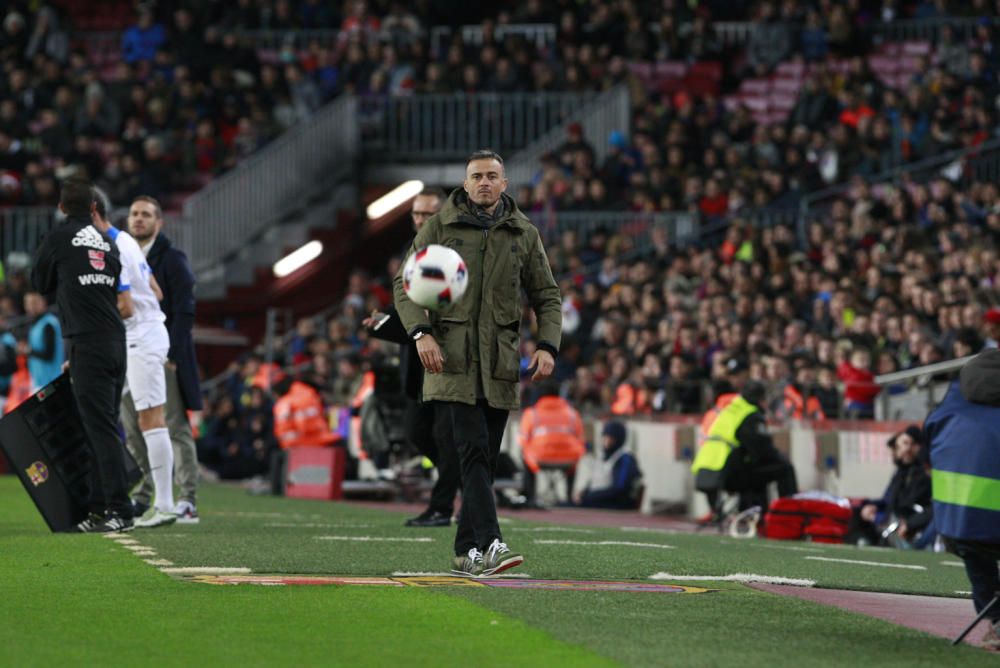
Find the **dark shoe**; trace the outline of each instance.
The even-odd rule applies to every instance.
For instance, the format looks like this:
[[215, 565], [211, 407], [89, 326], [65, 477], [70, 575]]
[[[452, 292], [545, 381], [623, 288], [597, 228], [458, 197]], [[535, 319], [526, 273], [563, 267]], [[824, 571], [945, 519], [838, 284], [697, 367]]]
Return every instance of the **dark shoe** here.
[[75, 532], [84, 533], [92, 533], [97, 531], [97, 527], [101, 526], [105, 520], [104, 516], [96, 513], [90, 513], [87, 517], [76, 525], [74, 529]]
[[134, 518], [139, 518], [143, 517], [150, 508], [150, 504], [133, 499], [132, 500], [132, 514]]
[[410, 519], [406, 521], [404, 526], [409, 527], [443, 527], [450, 526], [451, 522], [451, 515], [434, 511], [426, 511], [419, 516]]

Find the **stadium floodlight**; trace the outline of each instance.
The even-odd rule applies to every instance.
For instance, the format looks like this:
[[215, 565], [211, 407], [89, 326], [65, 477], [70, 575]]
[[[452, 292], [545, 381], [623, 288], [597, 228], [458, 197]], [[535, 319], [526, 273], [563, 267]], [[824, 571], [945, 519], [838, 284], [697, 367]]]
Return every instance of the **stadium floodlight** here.
[[318, 240], [314, 240], [309, 242], [277, 261], [273, 267], [273, 272], [276, 277], [281, 278], [290, 275], [316, 258], [322, 253], [323, 247], [322, 243]]
[[419, 180], [411, 180], [403, 183], [373, 202], [367, 207], [366, 211], [368, 218], [372, 220], [380, 218], [414, 197], [419, 194], [424, 187], [424, 183]]

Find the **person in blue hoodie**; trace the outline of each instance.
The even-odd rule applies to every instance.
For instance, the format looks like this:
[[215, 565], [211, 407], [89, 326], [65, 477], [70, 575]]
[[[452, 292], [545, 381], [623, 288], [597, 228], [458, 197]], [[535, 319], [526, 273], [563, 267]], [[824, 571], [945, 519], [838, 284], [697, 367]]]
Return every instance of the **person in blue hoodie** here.
[[[952, 383], [944, 399], [928, 417], [924, 427], [930, 447], [933, 507], [936, 528], [950, 550], [963, 560], [971, 585], [975, 609], [979, 614], [1000, 592], [1000, 440], [1000, 350], [987, 350], [976, 356], [963, 367], [958, 381]], [[1000, 650], [1000, 605], [994, 605], [985, 618], [991, 622], [982, 643], [991, 649]]]
[[634, 509], [637, 505], [637, 489], [642, 476], [635, 458], [625, 447], [626, 435], [626, 426], [620, 422], [614, 421], [606, 423], [602, 431], [602, 457], [594, 465], [589, 483], [585, 490], [577, 495], [574, 500], [576, 505], [593, 508], [622, 509]]

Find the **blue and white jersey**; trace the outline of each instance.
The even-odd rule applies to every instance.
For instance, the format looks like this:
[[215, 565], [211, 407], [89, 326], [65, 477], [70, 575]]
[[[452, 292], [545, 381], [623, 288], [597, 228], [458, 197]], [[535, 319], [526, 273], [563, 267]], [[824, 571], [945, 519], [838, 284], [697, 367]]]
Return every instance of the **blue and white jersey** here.
[[146, 258], [135, 239], [128, 234], [112, 226], [107, 235], [113, 239], [119, 251], [122, 267], [122, 283], [127, 285], [131, 293], [134, 309], [134, 315], [124, 321], [127, 340], [131, 342], [140, 338], [150, 323], [164, 323], [165, 317], [150, 283], [152, 271], [146, 260]]

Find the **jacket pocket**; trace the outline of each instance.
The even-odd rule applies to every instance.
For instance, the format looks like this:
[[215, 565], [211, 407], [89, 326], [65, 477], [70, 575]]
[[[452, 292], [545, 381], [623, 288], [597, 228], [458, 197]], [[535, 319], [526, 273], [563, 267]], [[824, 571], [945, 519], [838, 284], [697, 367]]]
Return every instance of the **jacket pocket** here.
[[520, 359], [519, 350], [519, 340], [518, 321], [504, 325], [498, 324], [496, 338], [496, 353], [492, 375], [495, 379], [510, 382], [517, 382], [519, 378]]
[[433, 327], [433, 333], [440, 346], [444, 359], [443, 372], [447, 374], [465, 374], [469, 367], [468, 359], [469, 343], [469, 320], [464, 318], [442, 318]]

